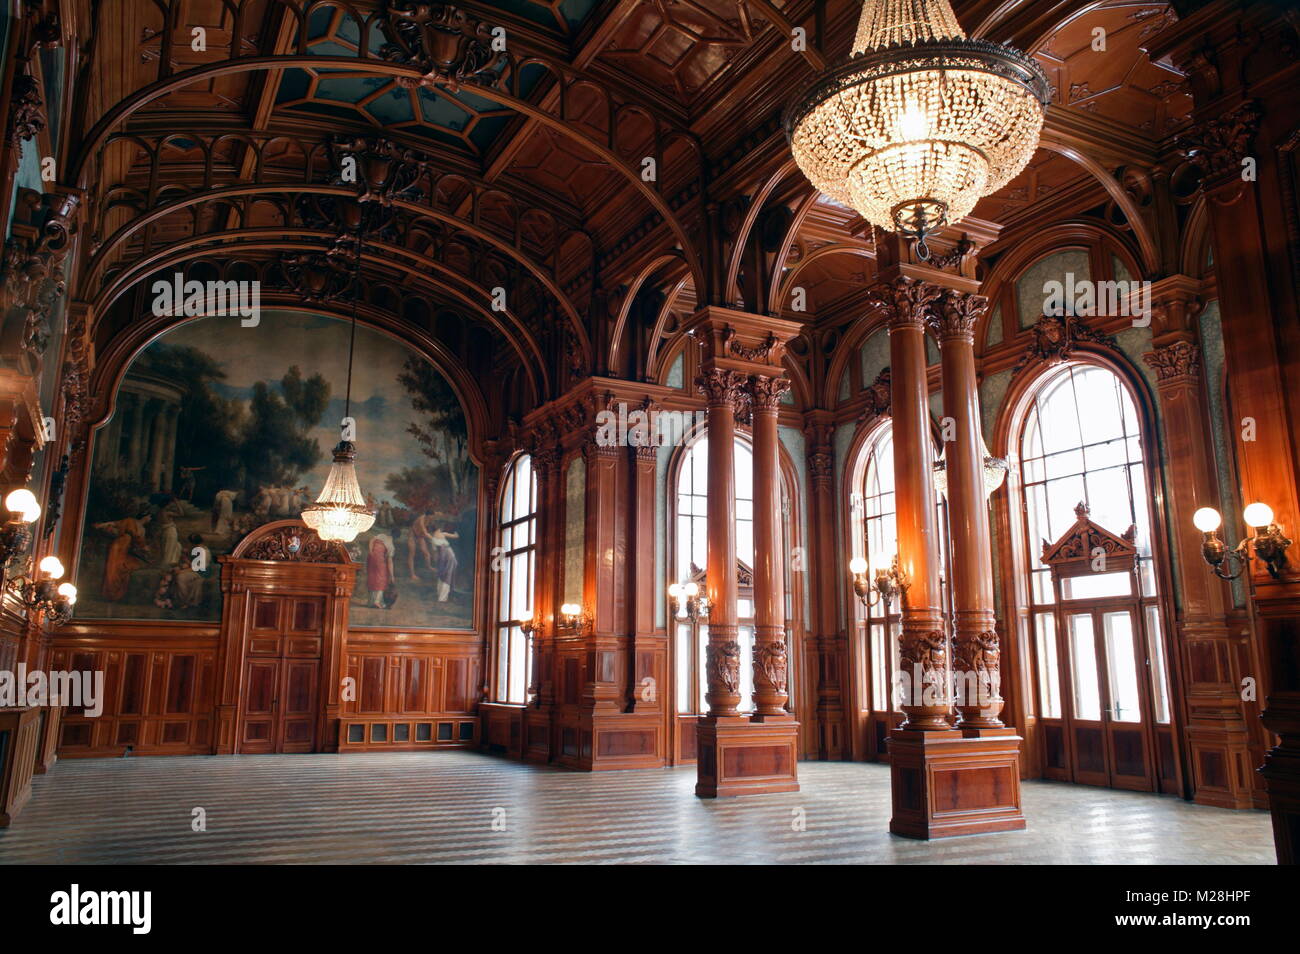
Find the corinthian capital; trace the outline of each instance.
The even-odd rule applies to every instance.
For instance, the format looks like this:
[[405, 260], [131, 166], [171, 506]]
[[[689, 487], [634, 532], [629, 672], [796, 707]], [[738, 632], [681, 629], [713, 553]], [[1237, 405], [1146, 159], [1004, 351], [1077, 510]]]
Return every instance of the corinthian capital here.
[[1143, 355], [1143, 361], [1156, 372], [1158, 382], [1162, 382], [1184, 379], [1194, 380], [1200, 378], [1201, 356], [1199, 347], [1189, 341], [1178, 341]]
[[787, 378], [762, 375], [752, 375], [749, 382], [754, 411], [777, 411], [781, 398], [790, 388], [790, 382]]
[[930, 317], [930, 324], [941, 341], [955, 339], [973, 342], [975, 327], [987, 310], [988, 300], [985, 296], [949, 290], [943, 294], [938, 307]]
[[891, 281], [878, 283], [870, 291], [870, 298], [882, 305], [888, 315], [888, 324], [891, 328], [912, 326], [923, 328], [942, 290], [939, 286], [924, 282], [918, 279], [898, 278]]
[[745, 394], [748, 384], [748, 378], [744, 373], [722, 368], [714, 368], [702, 372], [696, 377], [695, 384], [705, 396], [709, 406], [729, 406], [735, 411], [746, 403]]

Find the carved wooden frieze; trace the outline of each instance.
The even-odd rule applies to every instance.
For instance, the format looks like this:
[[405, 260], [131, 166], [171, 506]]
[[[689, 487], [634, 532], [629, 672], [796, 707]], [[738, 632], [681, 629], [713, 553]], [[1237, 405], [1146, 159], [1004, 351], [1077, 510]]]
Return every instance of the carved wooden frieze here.
[[315, 531], [305, 526], [299, 527], [288, 526], [271, 530], [259, 538], [252, 541], [247, 548], [236, 551], [238, 558], [281, 562], [318, 563], [335, 563], [342, 564], [350, 562], [343, 545], [337, 542], [321, 540]]

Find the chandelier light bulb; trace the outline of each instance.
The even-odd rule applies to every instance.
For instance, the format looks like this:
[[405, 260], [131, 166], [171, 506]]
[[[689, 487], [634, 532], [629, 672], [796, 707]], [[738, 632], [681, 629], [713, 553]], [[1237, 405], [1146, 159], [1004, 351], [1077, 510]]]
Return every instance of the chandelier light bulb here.
[[1267, 504], [1260, 502], [1253, 502], [1243, 510], [1243, 517], [1247, 525], [1253, 528], [1263, 528], [1272, 525], [1274, 521], [1274, 512]]
[[50, 555], [42, 559], [38, 564], [39, 570], [52, 580], [61, 579], [65, 572], [65, 568], [61, 562], [56, 556]]
[[1203, 533], [1210, 533], [1218, 530], [1222, 521], [1219, 512], [1211, 507], [1204, 507], [1197, 510], [1193, 516], [1194, 526]]
[[19, 488], [9, 493], [5, 499], [5, 506], [11, 513], [19, 515], [22, 522], [27, 523], [32, 523], [38, 518], [41, 512], [40, 506], [34, 494], [26, 488]]

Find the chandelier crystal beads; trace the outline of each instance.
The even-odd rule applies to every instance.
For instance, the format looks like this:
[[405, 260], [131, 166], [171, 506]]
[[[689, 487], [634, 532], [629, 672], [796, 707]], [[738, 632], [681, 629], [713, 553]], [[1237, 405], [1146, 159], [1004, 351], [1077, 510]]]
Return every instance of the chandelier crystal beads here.
[[947, 0], [865, 0], [852, 55], [847, 63], [823, 76], [786, 112], [785, 125], [795, 161], [815, 187], [832, 199], [854, 209], [873, 225], [919, 239], [918, 252], [926, 258], [925, 236], [969, 214], [980, 198], [1001, 188], [1023, 169], [1036, 148], [1052, 89], [1036, 61], [1006, 46], [966, 38]]

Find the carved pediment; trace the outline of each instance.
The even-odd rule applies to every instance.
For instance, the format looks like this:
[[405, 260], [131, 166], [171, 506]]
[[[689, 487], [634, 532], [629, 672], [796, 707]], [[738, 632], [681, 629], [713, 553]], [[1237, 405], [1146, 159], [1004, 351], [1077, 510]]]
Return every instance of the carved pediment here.
[[1117, 535], [1091, 520], [1089, 516], [1090, 508], [1081, 502], [1075, 507], [1076, 521], [1056, 542], [1042, 541], [1042, 562], [1050, 567], [1054, 578], [1082, 575], [1093, 572], [1093, 560], [1104, 553], [1106, 572], [1131, 571], [1137, 558], [1136, 537], [1136, 526], [1131, 526], [1121, 535]]
[[[753, 570], [741, 560], [737, 560], [737, 584], [741, 587], [753, 587]], [[696, 583], [703, 589], [706, 581], [707, 571], [692, 563], [690, 569], [690, 580]]]
[[237, 545], [231, 556], [235, 559], [261, 560], [279, 562], [347, 564], [352, 562], [344, 546], [336, 541], [324, 541], [310, 528], [300, 521], [290, 520], [267, 524], [252, 531]]

